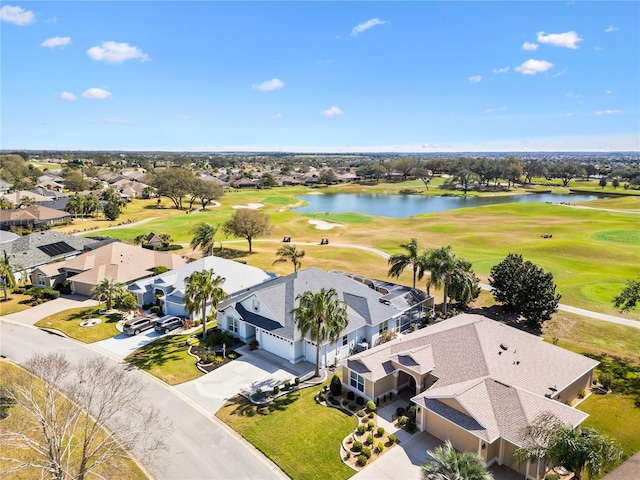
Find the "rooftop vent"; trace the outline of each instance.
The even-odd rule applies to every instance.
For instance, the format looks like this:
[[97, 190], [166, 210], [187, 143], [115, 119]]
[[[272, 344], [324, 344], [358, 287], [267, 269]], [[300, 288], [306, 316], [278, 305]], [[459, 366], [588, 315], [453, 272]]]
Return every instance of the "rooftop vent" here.
[[508, 350], [508, 346], [506, 344], [502, 343], [501, 342], [500, 347], [501, 349], [505, 351]]

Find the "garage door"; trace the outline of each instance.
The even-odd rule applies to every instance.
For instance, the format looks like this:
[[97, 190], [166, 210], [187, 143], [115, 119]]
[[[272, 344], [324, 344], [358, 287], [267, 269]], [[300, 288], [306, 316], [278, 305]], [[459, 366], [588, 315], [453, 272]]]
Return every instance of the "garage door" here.
[[[316, 345], [311, 342], [307, 340], [304, 340], [305, 361], [306, 361], [315, 365], [316, 361]], [[323, 360], [321, 355], [320, 363], [322, 367]]]
[[290, 343], [282, 338], [261, 329], [260, 334], [261, 341], [259, 339], [260, 348], [283, 358], [289, 361], [290, 355]]

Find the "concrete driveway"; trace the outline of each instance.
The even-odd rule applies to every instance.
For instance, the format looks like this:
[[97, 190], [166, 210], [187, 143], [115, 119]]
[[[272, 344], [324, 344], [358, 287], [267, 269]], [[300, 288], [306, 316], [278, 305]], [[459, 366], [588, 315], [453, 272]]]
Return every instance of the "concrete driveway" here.
[[293, 383], [294, 377], [301, 377], [315, 369], [313, 364], [306, 362], [293, 365], [276, 356], [262, 350], [250, 351], [246, 346], [236, 350], [243, 356], [197, 379], [176, 386], [175, 388], [208, 411], [213, 415], [223, 406], [225, 402], [236, 395], [241, 391], [259, 388], [264, 390], [271, 389], [277, 384], [281, 384], [288, 379]]
[[153, 329], [142, 331], [139, 335], [134, 335], [130, 336], [126, 334], [122, 333], [114, 337], [104, 340], [92, 343], [91, 346], [97, 348], [99, 351], [108, 353], [120, 358], [124, 358], [135, 351], [135, 350], [156, 340], [164, 335], [157, 332]]
[[70, 295], [66, 295], [58, 298], [30, 308], [23, 311], [4, 316], [11, 320], [19, 322], [28, 325], [33, 325], [41, 319], [53, 314], [69, 309], [76, 308], [97, 306], [99, 303], [84, 296]]

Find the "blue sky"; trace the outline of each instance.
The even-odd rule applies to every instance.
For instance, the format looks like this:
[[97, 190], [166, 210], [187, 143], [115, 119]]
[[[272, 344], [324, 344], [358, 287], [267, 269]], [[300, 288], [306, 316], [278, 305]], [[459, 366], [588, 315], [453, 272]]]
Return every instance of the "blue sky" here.
[[481, 2], [210, 2], [122, 2], [24, 2], [1, 1], [1, 121], [0, 148], [7, 149], [254, 151], [401, 152], [504, 151], [595, 151], [640, 150], [640, 2]]

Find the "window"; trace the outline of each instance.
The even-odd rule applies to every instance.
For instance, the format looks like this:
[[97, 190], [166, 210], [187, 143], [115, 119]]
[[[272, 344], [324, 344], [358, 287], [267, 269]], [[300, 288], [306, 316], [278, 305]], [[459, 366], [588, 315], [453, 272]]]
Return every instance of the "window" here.
[[346, 346], [348, 343], [348, 338], [346, 335], [342, 337], [342, 346]]
[[381, 334], [385, 331], [387, 330], [387, 322], [384, 322], [379, 325], [379, 334]]
[[364, 378], [360, 375], [353, 371], [351, 371], [350, 374], [350, 385], [358, 390], [362, 392], [364, 392]]
[[227, 317], [228, 332], [229, 331], [234, 333], [238, 333], [238, 320], [232, 317]]
[[39, 285], [45, 285], [45, 277], [43, 274], [37, 273], [36, 276], [36, 284]]

